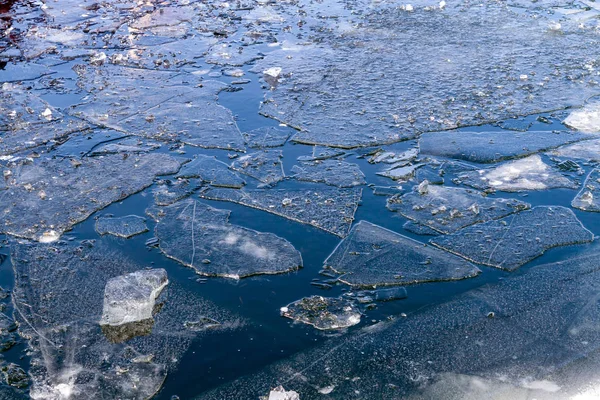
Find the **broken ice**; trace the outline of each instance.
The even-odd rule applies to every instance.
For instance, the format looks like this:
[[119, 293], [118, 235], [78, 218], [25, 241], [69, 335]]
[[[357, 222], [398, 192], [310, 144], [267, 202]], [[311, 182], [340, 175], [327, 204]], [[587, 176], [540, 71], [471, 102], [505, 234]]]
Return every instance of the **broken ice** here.
[[322, 160], [324, 161], [302, 162], [292, 168], [293, 176], [296, 180], [323, 183], [328, 185], [335, 186], [342, 188], [364, 185], [366, 183], [364, 175], [358, 165], [343, 161], [333, 160]]
[[121, 217], [100, 217], [96, 222], [96, 230], [100, 235], [109, 234], [125, 238], [130, 238], [134, 236], [149, 231], [145, 223], [145, 219], [141, 217], [133, 215]]
[[301, 299], [281, 308], [281, 315], [299, 322], [311, 325], [320, 330], [329, 330], [346, 328], [360, 323], [361, 317], [361, 313], [354, 302], [344, 298], [330, 298], [319, 296], [312, 296]]

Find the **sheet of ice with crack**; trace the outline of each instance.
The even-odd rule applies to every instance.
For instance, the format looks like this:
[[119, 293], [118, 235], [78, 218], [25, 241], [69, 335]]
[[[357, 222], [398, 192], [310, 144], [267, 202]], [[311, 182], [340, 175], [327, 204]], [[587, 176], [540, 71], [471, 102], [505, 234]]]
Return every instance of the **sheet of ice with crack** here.
[[197, 292], [192, 292], [174, 283], [164, 289], [158, 300], [162, 305], [151, 324], [127, 324], [119, 326], [117, 330], [103, 329], [99, 323], [102, 316], [105, 287], [111, 278], [142, 270], [141, 266], [101, 240], [83, 243], [76, 242], [44, 244], [11, 240], [11, 257], [16, 279], [13, 301], [20, 334], [28, 340], [31, 365], [29, 372], [32, 382], [31, 397], [43, 399], [78, 398], [109, 398], [146, 399], [152, 397], [160, 388], [168, 372], [176, 368], [180, 359], [192, 341], [200, 334], [185, 328], [184, 321], [193, 320], [200, 314], [224, 322], [221, 327], [212, 331], [216, 334], [232, 327], [235, 316], [203, 299]]
[[108, 234], [124, 238], [130, 238], [148, 231], [148, 228], [145, 222], [145, 218], [133, 215], [127, 215], [129, 216], [116, 217], [103, 216], [97, 219], [95, 226], [96, 231], [101, 235], [105, 235]]
[[361, 317], [361, 313], [356, 303], [349, 299], [344, 297], [335, 298], [318, 296], [314, 296], [306, 297], [291, 303], [286, 306], [281, 308], [281, 315], [292, 320], [310, 325], [319, 330], [330, 330], [347, 328], [360, 323]]
[[468, 227], [449, 235], [440, 236], [432, 239], [431, 243], [445, 250], [458, 255], [476, 263], [512, 271], [541, 255], [547, 250], [554, 247], [593, 242], [594, 234], [585, 228], [570, 209], [558, 206], [539, 206], [528, 210], [508, 216], [499, 220], [491, 221]]
[[510, 192], [515, 192], [533, 190], [544, 190], [558, 188], [567, 188], [574, 189], [580, 186], [570, 179], [564, 176], [557, 170], [545, 163], [539, 155], [533, 155], [522, 159], [507, 162], [495, 167], [466, 172], [458, 175], [460, 182], [466, 185], [483, 190], [496, 190]]
[[324, 265], [341, 274], [340, 281], [355, 287], [370, 287], [411, 284], [427, 282], [457, 280], [477, 276], [481, 271], [473, 265], [459, 258], [417, 241], [366, 221], [359, 221], [352, 229], [349, 235], [340, 243], [329, 257], [325, 260]]
[[396, 195], [388, 200], [387, 207], [390, 211], [398, 212], [404, 216], [418, 223], [429, 227], [441, 233], [450, 233], [474, 224], [501, 218], [519, 211], [530, 208], [528, 203], [516, 199], [494, 198], [485, 196], [481, 193], [473, 190], [435, 185], [429, 185], [427, 181], [423, 181], [414, 191], [400, 196]]
[[[327, 398], [337, 400], [375, 398], [420, 400], [429, 399], [466, 400], [517, 398], [536, 398], [542, 400], [575, 399], [585, 387], [596, 382], [599, 360], [597, 352], [600, 347], [598, 292], [600, 285], [600, 255], [595, 245], [590, 251], [565, 261], [536, 266], [508, 279], [471, 290], [445, 303], [426, 308], [390, 322], [379, 322], [347, 335], [335, 338], [316, 348], [307, 350], [199, 396], [195, 400], [216, 400], [260, 396], [279, 384], [299, 393], [303, 400], [323, 399], [322, 388], [330, 388]], [[469, 379], [450, 379], [462, 375]]]
[[94, 212], [141, 190], [151, 185], [157, 175], [171, 174], [178, 171], [182, 161], [165, 154], [152, 153], [124, 158], [120, 155], [78, 159], [62, 159], [40, 158], [29, 161], [13, 163], [6, 168], [3, 176], [7, 177], [7, 189], [0, 194], [1, 204], [0, 209], [3, 217], [2, 232], [21, 237], [42, 241], [53, 241], [76, 224], [85, 220]]
[[251, 148], [256, 148], [260, 149], [263, 148], [282, 147], [287, 141], [293, 132], [289, 129], [284, 130], [278, 127], [266, 126], [242, 133], [247, 145]]
[[264, 185], [269, 186], [273, 185], [285, 178], [285, 174], [283, 169], [283, 165], [281, 161], [283, 154], [281, 150], [264, 150], [262, 151], [248, 154], [239, 157], [233, 161], [230, 167], [233, 170], [256, 179]]
[[161, 182], [153, 191], [155, 204], [159, 206], [166, 206], [174, 203], [191, 195], [203, 186], [202, 180], [198, 179], [183, 179], [179, 178], [174, 181], [168, 180]]
[[321, 188], [308, 187], [296, 189], [241, 190], [209, 188], [202, 191], [199, 195], [203, 198], [213, 200], [229, 201], [268, 212], [301, 223], [313, 226], [343, 238], [348, 234], [357, 208], [362, 196], [362, 189], [356, 188]]
[[575, 208], [585, 211], [600, 212], [600, 170], [596, 168], [590, 172], [583, 185], [583, 187], [570, 204]]
[[233, 118], [231, 111], [217, 103], [217, 94], [227, 86], [223, 82], [207, 81], [193, 85], [195, 79], [192, 74], [187, 78], [178, 77], [172, 73], [140, 70], [124, 67], [95, 68], [85, 67], [77, 69], [81, 78], [81, 84], [93, 92], [85, 98], [83, 103], [72, 107], [70, 112], [74, 115], [100, 126], [107, 127], [130, 134], [161, 141], [176, 141], [199, 147], [241, 151], [245, 149], [243, 138]]
[[0, 86], [0, 155], [8, 155], [49, 143], [55, 143], [65, 139], [71, 134], [87, 129], [90, 125], [84, 121], [73, 119], [64, 115], [59, 111], [26, 89], [22, 85], [6, 83]]
[[490, 163], [515, 158], [519, 158], [589, 138], [589, 135], [575, 132], [561, 131], [492, 132], [449, 131], [447, 132], [428, 133], [421, 135], [419, 141], [420, 149], [422, 154], [445, 157], [479, 163]]
[[175, 177], [178, 178], [198, 178], [212, 186], [220, 187], [239, 188], [245, 186], [245, 181], [236, 173], [230, 170], [228, 165], [218, 160], [214, 156], [198, 155], [191, 162], [184, 164], [179, 172]]
[[260, 232], [228, 223], [229, 210], [216, 209], [194, 200], [186, 200], [164, 208], [156, 227], [156, 236], [160, 242], [160, 249], [164, 254], [193, 269], [200, 275], [227, 277], [237, 279], [260, 274], [277, 274], [296, 270], [302, 267], [302, 259], [300, 254], [288, 241], [273, 234]]
[[324, 161], [302, 162], [292, 167], [293, 177], [300, 181], [305, 181], [321, 183], [342, 188], [346, 188], [358, 186], [366, 184], [365, 176], [357, 164], [336, 160], [322, 160]]
[[[305, 17], [311, 24], [312, 43], [294, 43], [270, 53], [256, 64], [255, 72], [281, 67], [281, 72], [267, 94], [260, 113], [302, 130], [292, 139], [298, 142], [346, 147], [368, 146], [394, 142], [413, 137], [420, 132], [437, 131], [498, 121], [517, 116], [564, 108], [580, 104], [595, 93], [597, 58], [589, 53], [589, 49], [597, 47], [599, 39], [593, 26], [572, 24], [562, 30], [578, 34], [558, 34], [549, 27], [550, 18], [540, 13], [536, 18], [517, 12], [503, 3], [487, 3], [476, 7], [465, 1], [442, 7], [418, 7], [411, 10], [386, 2], [367, 5], [360, 1], [363, 12], [329, 19], [318, 19], [317, 14]], [[391, 29], [400, 23], [402, 30]]]

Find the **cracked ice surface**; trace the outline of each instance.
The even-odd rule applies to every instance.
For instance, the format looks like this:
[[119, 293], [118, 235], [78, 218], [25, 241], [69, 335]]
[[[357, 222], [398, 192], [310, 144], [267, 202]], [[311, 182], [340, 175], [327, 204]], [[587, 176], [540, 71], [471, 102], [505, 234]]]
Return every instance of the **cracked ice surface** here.
[[228, 165], [218, 160], [214, 156], [199, 155], [188, 163], [184, 164], [175, 178], [198, 178], [212, 186], [220, 187], [239, 188], [245, 186], [245, 181], [236, 173], [230, 170]]
[[571, 203], [572, 207], [587, 211], [600, 212], [600, 169], [595, 169], [591, 171], [583, 185], [583, 187]]
[[322, 160], [324, 161], [304, 162], [300, 162], [300, 164], [293, 166], [292, 171], [296, 174], [292, 176], [297, 180], [321, 183], [342, 188], [358, 186], [366, 184], [365, 177], [357, 164], [349, 163], [344, 161], [332, 160]]
[[497, 190], [509, 192], [515, 192], [529, 190], [543, 190], [557, 188], [569, 188], [574, 189], [580, 186], [561, 174], [543, 161], [539, 155], [533, 155], [526, 158], [508, 162], [495, 167], [468, 172], [458, 175], [459, 180], [464, 184], [482, 190]]
[[438, 281], [457, 280], [477, 276], [481, 271], [473, 265], [447, 253], [366, 221], [360, 221], [352, 229], [349, 235], [340, 243], [329, 257], [325, 260], [324, 265], [341, 274], [340, 280], [350, 285], [358, 287], [373, 287], [391, 285], [399, 285]]
[[141, 190], [151, 185], [157, 175], [171, 174], [178, 171], [181, 161], [165, 154], [143, 154], [124, 158], [120, 154], [93, 158], [55, 160], [50, 158], [42, 158], [16, 163], [7, 169], [9, 177], [6, 190], [0, 192], [2, 203], [0, 208], [4, 221], [0, 231], [17, 236], [42, 241], [50, 241], [55, 240], [74, 225], [88, 218], [92, 213]]
[[284, 179], [285, 175], [281, 160], [283, 156], [282, 151], [276, 150], [264, 150], [264, 151], [252, 153], [238, 157], [231, 165], [231, 169], [240, 173], [254, 178], [266, 186], [271, 186]]
[[203, 275], [228, 277], [237, 279], [259, 274], [277, 274], [296, 270], [302, 266], [301, 254], [287, 241], [271, 233], [264, 233], [228, 223], [229, 210], [216, 209], [194, 200], [187, 200], [165, 207], [158, 220], [156, 234], [160, 241], [160, 248], [163, 253]]
[[130, 238], [134, 236], [148, 231], [145, 221], [145, 218], [133, 215], [121, 217], [100, 217], [96, 222], [95, 227], [97, 232], [101, 235], [109, 234], [112, 235], [125, 238]]
[[354, 188], [343, 189], [331, 188], [310, 188], [296, 189], [241, 190], [210, 188], [200, 192], [200, 197], [213, 200], [229, 201], [268, 212], [295, 221], [313, 226], [343, 238], [347, 235], [354, 218], [355, 213], [362, 195], [362, 189]]
[[396, 195], [388, 200], [387, 206], [389, 210], [398, 212], [404, 216], [418, 223], [429, 227], [441, 233], [450, 233], [474, 224], [504, 217], [524, 209], [530, 208], [530, 204], [514, 199], [510, 199], [486, 197], [481, 193], [473, 190], [435, 185], [431, 185], [424, 181], [414, 191], [400, 196]]
[[534, 208], [511, 215], [499, 220], [491, 221], [471, 226], [449, 235], [439, 236], [430, 240], [434, 245], [476, 263], [512, 271], [541, 255], [547, 250], [554, 247], [593, 242], [594, 234], [585, 228], [570, 209], [558, 206], [539, 206]]

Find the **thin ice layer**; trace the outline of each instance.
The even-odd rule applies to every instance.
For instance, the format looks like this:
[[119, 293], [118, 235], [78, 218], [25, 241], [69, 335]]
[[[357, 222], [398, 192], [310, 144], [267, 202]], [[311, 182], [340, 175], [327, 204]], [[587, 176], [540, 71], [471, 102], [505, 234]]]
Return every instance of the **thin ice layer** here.
[[533, 155], [523, 159], [511, 161], [492, 168], [476, 170], [463, 173], [458, 175], [458, 179], [464, 184], [482, 190], [497, 190], [509, 192], [514, 192], [530, 190], [544, 190], [558, 188], [577, 188], [579, 185], [561, 174], [559, 171], [546, 164], [539, 155]]
[[[600, 283], [600, 254], [596, 245], [592, 250], [560, 262], [532, 267], [515, 276], [473, 289], [446, 302], [408, 313], [407, 317], [373, 324], [346, 335], [331, 339], [322, 345], [303, 351], [253, 374], [238, 379], [201, 395], [197, 400], [250, 398], [260, 396], [281, 381], [287, 389], [297, 391], [303, 399], [317, 399], [325, 397], [318, 391], [325, 387], [330, 388], [327, 398], [332, 400], [365, 399], [443, 399], [447, 400], [514, 399], [536, 398], [542, 400], [562, 400], [584, 398], [582, 392], [593, 395], [600, 361], [597, 353], [600, 348], [599, 311], [596, 300]], [[447, 374], [463, 374], [470, 379], [451, 379]]]
[[365, 177], [357, 164], [336, 160], [322, 160], [324, 161], [305, 162], [301, 162], [297, 165], [293, 166], [292, 171], [296, 174], [292, 176], [297, 180], [322, 183], [332, 186], [336, 186], [341, 188], [358, 186], [366, 184]]
[[324, 265], [341, 274], [340, 280], [355, 287], [370, 287], [411, 284], [426, 282], [456, 280], [477, 276], [481, 271], [470, 263], [432, 247], [366, 221], [360, 221], [352, 229], [349, 235], [340, 243], [329, 257], [325, 260]]
[[156, 226], [156, 235], [160, 242], [160, 249], [166, 255], [193, 269], [199, 274], [210, 276], [219, 276], [237, 279], [260, 274], [276, 274], [296, 270], [302, 266], [301, 254], [287, 241], [271, 233], [263, 233], [228, 223], [229, 211], [216, 209], [194, 200], [186, 200], [164, 208]]
[[574, 207], [583, 210], [583, 211], [600, 212], [600, 169], [596, 168], [590, 172], [581, 190], [570, 204]]
[[238, 190], [209, 188], [200, 193], [200, 197], [213, 200], [229, 201], [275, 214], [288, 219], [316, 227], [343, 238], [347, 235], [351, 225], [362, 194], [362, 189], [354, 188], [345, 189], [329, 188], [317, 188], [311, 187], [302, 189]]
[[[22, 241], [11, 241], [11, 258], [16, 280], [13, 295], [15, 316], [19, 324], [19, 333], [29, 341], [28, 351], [31, 357], [30, 375], [32, 382], [31, 397], [41, 399], [60, 399], [64, 398], [83, 399], [96, 398], [141, 400], [151, 398], [160, 388], [168, 372], [175, 370], [188, 347], [201, 333], [188, 330], [184, 325], [184, 321], [197, 319], [199, 310], [208, 317], [223, 322], [222, 327], [213, 331], [216, 335], [233, 319], [230, 314], [200, 297], [197, 291], [189, 291], [174, 283], [165, 288], [160, 299], [162, 308], [154, 317], [153, 324], [148, 327], [134, 322], [113, 327], [107, 331], [99, 325], [103, 313], [105, 289], [108, 282], [113, 278], [144, 270], [144, 266], [129, 258], [103, 240], [44, 244]], [[128, 298], [132, 293], [128, 291], [113, 293]]]
[[129, 216], [117, 217], [101, 217], [96, 221], [95, 228], [97, 232], [101, 235], [109, 234], [112, 235], [125, 238], [129, 238], [148, 231], [145, 221], [145, 218], [133, 215], [127, 215]]
[[486, 132], [460, 131], [446, 131], [448, 132], [427, 133], [422, 135], [419, 140], [420, 150], [422, 154], [459, 159], [479, 163], [490, 163], [514, 158], [518, 158], [555, 148], [567, 144], [583, 140], [589, 137], [589, 135], [566, 131], [554, 131], [500, 132], [496, 131]]
[[429, 185], [427, 181], [423, 181], [413, 192], [390, 198], [387, 203], [387, 208], [391, 211], [398, 212], [404, 216], [418, 223], [429, 227], [441, 233], [450, 233], [474, 224], [500, 218], [531, 207], [529, 204], [515, 199], [510, 199], [486, 197], [481, 193], [473, 190], [435, 185]]
[[119, 155], [79, 159], [67, 159], [37, 158], [31, 163], [17, 164], [5, 169], [5, 176], [9, 176], [7, 183], [8, 189], [1, 193], [2, 203], [0, 210], [3, 216], [2, 232], [39, 241], [53, 241], [74, 225], [88, 218], [92, 213], [141, 190], [151, 185], [157, 175], [171, 174], [178, 171], [181, 161], [165, 154], [154, 154], [150, 153], [126, 157]]
[[343, 329], [360, 323], [361, 317], [361, 313], [356, 304], [352, 301], [344, 297], [336, 298], [328, 298], [320, 296], [309, 296], [291, 303], [286, 306], [281, 308], [281, 315], [296, 321], [311, 325], [317, 329], [324, 330]]
[[279, 147], [284, 145], [290, 137], [292, 132], [289, 128], [285, 130], [277, 127], [267, 126], [248, 131], [243, 133], [243, 136], [248, 146], [252, 148], [256, 148], [260, 149], [264, 148]]
[[231, 169], [254, 178], [263, 184], [267, 186], [273, 185], [285, 178], [283, 167], [281, 160], [283, 156], [283, 152], [276, 150], [266, 150], [241, 156], [234, 160], [231, 165]]
[[512, 271], [541, 255], [547, 250], [554, 247], [593, 242], [594, 235], [584, 227], [571, 210], [561, 206], [539, 206], [501, 219], [471, 226], [450, 235], [439, 236], [430, 240], [434, 245], [476, 263]]
[[230, 170], [228, 165], [218, 160], [213, 156], [208, 156], [200, 154], [190, 162], [183, 165], [176, 178], [199, 178], [203, 181], [213, 186], [222, 187], [240, 188], [245, 185], [245, 181], [236, 173]]

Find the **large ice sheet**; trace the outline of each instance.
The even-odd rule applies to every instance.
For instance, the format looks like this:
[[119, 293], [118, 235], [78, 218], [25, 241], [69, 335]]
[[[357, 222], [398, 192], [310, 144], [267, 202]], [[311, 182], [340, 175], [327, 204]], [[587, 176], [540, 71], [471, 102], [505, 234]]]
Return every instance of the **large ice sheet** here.
[[349, 163], [344, 161], [334, 160], [322, 160], [324, 161], [302, 162], [292, 168], [293, 176], [296, 180], [323, 183], [332, 186], [336, 186], [341, 188], [358, 186], [366, 184], [365, 177], [357, 164]]
[[209, 188], [201, 192], [200, 196], [205, 199], [228, 201], [259, 209], [268, 212], [302, 223], [311, 225], [343, 238], [347, 235], [351, 225], [362, 194], [362, 189], [354, 188], [343, 189], [331, 188], [320, 188], [308, 187], [297, 189], [242, 190]]
[[586, 211], [600, 212], [600, 170], [597, 168], [590, 172], [584, 183], [583, 187], [570, 204], [574, 207]]
[[466, 172], [458, 175], [458, 179], [464, 184], [482, 190], [497, 190], [510, 192], [514, 192], [532, 190], [543, 190], [557, 188], [569, 188], [574, 189], [580, 186], [563, 175], [556, 169], [545, 163], [539, 155], [533, 155], [525, 158], [508, 162], [495, 167]]
[[325, 260], [324, 265], [341, 274], [340, 280], [355, 287], [371, 287], [409, 284], [438, 281], [457, 280], [477, 276], [481, 271], [473, 265], [457, 257], [448, 254], [435, 248], [366, 221], [360, 221], [352, 229], [349, 235], [340, 243], [329, 257]]
[[163, 208], [156, 227], [156, 235], [160, 241], [160, 249], [166, 255], [193, 269], [200, 274], [210, 276], [219, 276], [237, 279], [260, 274], [274, 274], [292, 271], [302, 267], [302, 259], [300, 254], [288, 241], [270, 233], [263, 233], [228, 223], [229, 211], [216, 209], [194, 200], [185, 200]]
[[54, 159], [46, 157], [36, 159], [32, 162], [25, 161], [16, 163], [5, 170], [8, 189], [0, 193], [2, 201], [0, 208], [3, 218], [2, 231], [16, 236], [42, 241], [53, 241], [74, 225], [88, 218], [92, 213], [141, 190], [151, 185], [157, 175], [171, 174], [177, 172], [182, 161], [168, 155], [151, 153], [131, 156], [125, 158], [121, 155], [76, 159]]
[[443, 249], [477, 263], [512, 271], [541, 255], [547, 250], [554, 247], [593, 242], [594, 234], [585, 228], [570, 209], [558, 206], [539, 206], [532, 209], [508, 216], [500, 220], [490, 221], [465, 228], [450, 235], [443, 235], [432, 239], [431, 243]]
[[396, 195], [388, 200], [387, 207], [418, 223], [429, 227], [441, 233], [451, 233], [470, 225], [481, 222], [497, 219], [530, 207], [528, 203], [514, 199], [487, 197], [481, 193], [473, 190], [435, 185], [430, 185], [427, 181], [423, 181], [414, 191], [400, 196]]

